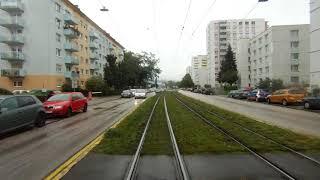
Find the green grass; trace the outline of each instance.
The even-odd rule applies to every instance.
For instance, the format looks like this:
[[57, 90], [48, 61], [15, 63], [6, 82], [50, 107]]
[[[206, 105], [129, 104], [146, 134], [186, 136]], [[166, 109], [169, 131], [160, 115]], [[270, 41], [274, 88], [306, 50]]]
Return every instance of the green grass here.
[[184, 154], [203, 154], [214, 153], [218, 154], [231, 153], [242, 153], [246, 151], [237, 144], [224, 136], [204, 123], [197, 117], [191, 112], [184, 108], [175, 98], [172, 93], [167, 93], [166, 97], [169, 114], [180, 151]]
[[166, 120], [164, 107], [163, 96], [160, 99], [158, 104], [156, 108], [148, 130], [147, 133], [144, 145], [143, 144], [142, 154], [149, 155], [173, 155], [171, 141]]
[[[320, 140], [314, 137], [298, 134], [289, 130], [284, 129], [274, 126], [263, 123], [247, 117], [240, 114], [236, 113], [223, 109], [217, 107], [203, 102], [177, 93], [178, 96], [188, 103], [188, 105], [197, 110], [201, 114], [229, 131], [234, 135], [255, 149], [261, 152], [279, 151], [283, 151], [285, 150], [268, 140], [258, 137], [255, 135], [244, 130], [243, 130], [229, 121], [234, 121], [250, 129], [260, 133], [281, 143], [298, 151], [315, 152], [320, 152]], [[228, 121], [223, 121], [205, 111], [210, 111], [215, 112], [228, 119]]]
[[103, 139], [99, 145], [94, 148], [94, 152], [98, 153], [109, 154], [131, 155], [135, 153], [137, 147], [145, 126], [154, 104], [159, 96], [155, 96], [148, 99], [139, 107], [132, 113], [121, 122], [116, 128], [110, 129], [106, 132]]

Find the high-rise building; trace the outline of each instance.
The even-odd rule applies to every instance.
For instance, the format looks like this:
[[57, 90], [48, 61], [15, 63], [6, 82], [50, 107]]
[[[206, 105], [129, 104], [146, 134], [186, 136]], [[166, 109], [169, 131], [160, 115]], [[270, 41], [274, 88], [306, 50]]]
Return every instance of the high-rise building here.
[[320, 0], [311, 0], [310, 3], [310, 44], [311, 42], [310, 51], [310, 82], [311, 88], [316, 88], [316, 87], [320, 88]]
[[67, 82], [71, 83], [75, 87], [84, 87], [87, 79], [93, 76], [103, 76], [103, 68], [106, 63], [106, 56], [112, 54], [116, 56], [118, 61], [122, 61], [124, 47], [84, 14], [79, 8], [67, 0], [0, 0], [0, 68], [1, 72], [0, 79], [0, 87], [5, 88], [10, 90], [15, 89], [59, 89], [63, 83]]
[[209, 82], [212, 87], [216, 86], [218, 83], [216, 80], [218, 74], [220, 70], [221, 63], [226, 53], [228, 45], [231, 45], [234, 54], [237, 50], [237, 41], [241, 38], [251, 38], [262, 32], [266, 30], [267, 26], [267, 22], [263, 19], [235, 19], [233, 20], [220, 20], [212, 21], [208, 24], [207, 29], [207, 46], [208, 62], [209, 66], [208, 71], [208, 76]]
[[237, 60], [238, 70], [240, 77], [241, 87], [245, 87], [249, 86], [254, 87], [262, 80], [267, 78], [272, 79], [281, 79], [286, 85], [299, 83], [302, 84], [308, 84], [309, 82], [310, 63], [309, 50], [310, 46], [309, 29], [309, 24], [304, 24], [302, 25], [289, 25], [273, 26], [251, 39], [241, 39], [238, 41]]
[[208, 64], [207, 55], [197, 55], [199, 56], [192, 57], [191, 74], [192, 79], [194, 83], [194, 84], [199, 86], [204, 87], [204, 85], [208, 84]]

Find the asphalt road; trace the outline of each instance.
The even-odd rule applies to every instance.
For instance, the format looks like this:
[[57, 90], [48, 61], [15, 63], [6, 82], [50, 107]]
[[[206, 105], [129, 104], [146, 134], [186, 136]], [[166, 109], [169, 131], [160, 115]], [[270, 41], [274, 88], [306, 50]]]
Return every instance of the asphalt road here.
[[306, 111], [287, 108], [278, 106], [274, 106], [266, 104], [243, 101], [233, 99], [219, 96], [211, 96], [199, 94], [194, 93], [186, 91], [178, 91], [181, 93], [188, 96], [216, 106], [225, 109], [242, 114], [262, 122], [277, 126], [294, 131], [300, 133], [313, 136], [320, 137], [320, 114]]
[[107, 98], [101, 98], [92, 100], [89, 105], [87, 113], [79, 113], [69, 118], [62, 119], [64, 118], [49, 119], [46, 126], [42, 128], [36, 128], [24, 130], [0, 136], [0, 175], [1, 179], [15, 179], [34, 180], [41, 179], [78, 151], [97, 136], [99, 134], [109, 127], [116, 121], [120, 119], [135, 106], [143, 100], [125, 99], [121, 99], [118, 97], [109, 97]]

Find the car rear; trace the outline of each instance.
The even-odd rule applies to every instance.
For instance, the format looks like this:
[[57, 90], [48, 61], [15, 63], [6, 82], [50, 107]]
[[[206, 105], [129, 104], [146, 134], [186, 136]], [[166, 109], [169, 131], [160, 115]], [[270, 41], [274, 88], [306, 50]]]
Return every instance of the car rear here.
[[135, 93], [135, 97], [136, 99], [143, 98], [143, 99], [146, 98], [146, 94], [147, 94], [145, 90], [143, 89], [137, 89]]
[[288, 103], [299, 103], [299, 104], [303, 102], [303, 100], [306, 94], [307, 93], [303, 90], [291, 89], [293, 90], [288, 90], [287, 99]]

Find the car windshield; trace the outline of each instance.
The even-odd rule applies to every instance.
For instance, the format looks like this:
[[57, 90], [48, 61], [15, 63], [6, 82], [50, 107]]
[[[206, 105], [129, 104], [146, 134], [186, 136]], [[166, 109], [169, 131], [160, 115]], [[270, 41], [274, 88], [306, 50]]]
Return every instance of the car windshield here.
[[70, 94], [58, 94], [53, 96], [47, 100], [48, 102], [59, 101], [65, 101], [69, 100], [70, 96]]
[[144, 93], [147, 92], [143, 89], [138, 89], [137, 88], [136, 93]]
[[287, 91], [291, 94], [305, 94], [305, 92], [306, 91], [297, 89], [294, 89]]
[[123, 93], [130, 93], [130, 91], [128, 90], [124, 90]]

